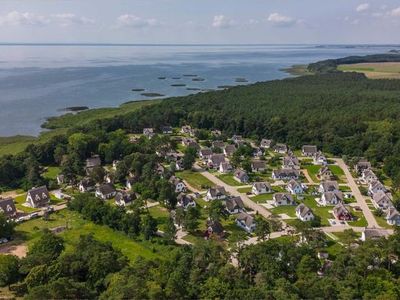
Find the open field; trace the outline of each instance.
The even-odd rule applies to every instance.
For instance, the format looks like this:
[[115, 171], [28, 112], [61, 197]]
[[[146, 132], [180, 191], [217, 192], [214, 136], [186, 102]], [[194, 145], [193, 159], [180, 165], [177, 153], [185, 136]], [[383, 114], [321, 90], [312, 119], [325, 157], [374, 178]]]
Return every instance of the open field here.
[[346, 72], [353, 72], [364, 73], [368, 78], [375, 79], [400, 79], [400, 62], [385, 62], [383, 63], [363, 63], [355, 64], [339, 65], [337, 69]]
[[31, 245], [42, 235], [42, 229], [49, 228], [54, 228], [60, 226], [68, 226], [68, 229], [60, 234], [64, 239], [66, 243], [66, 250], [70, 249], [72, 246], [78, 242], [79, 236], [92, 233], [96, 239], [105, 242], [111, 242], [114, 247], [118, 249], [132, 261], [141, 256], [150, 259], [161, 258], [171, 251], [168, 251], [169, 246], [160, 245], [156, 242], [135, 240], [130, 238], [122, 232], [115, 231], [106, 226], [101, 225], [97, 225], [89, 221], [83, 219], [78, 213], [65, 210], [52, 214], [48, 222], [40, 218], [32, 220], [19, 224], [16, 228], [18, 239]]
[[233, 175], [231, 174], [220, 174], [222, 175], [217, 175], [218, 178], [225, 183], [231, 186], [242, 186], [247, 184], [241, 183], [235, 180]]
[[216, 185], [201, 174], [200, 173], [186, 170], [187, 171], [178, 172], [176, 173], [177, 177], [178, 177], [186, 181], [193, 187], [199, 190], [205, 190], [207, 186], [208, 187], [211, 187]]

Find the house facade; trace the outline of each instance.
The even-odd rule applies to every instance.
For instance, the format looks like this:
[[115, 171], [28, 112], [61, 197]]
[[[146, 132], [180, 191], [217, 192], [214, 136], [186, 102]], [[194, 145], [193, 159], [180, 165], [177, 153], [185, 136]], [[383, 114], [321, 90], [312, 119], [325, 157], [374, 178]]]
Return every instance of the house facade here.
[[252, 186], [252, 194], [257, 195], [265, 194], [270, 193], [272, 192], [272, 188], [270, 184], [265, 182], [254, 182]]
[[45, 207], [49, 205], [50, 203], [51, 198], [46, 186], [41, 186], [41, 187], [30, 189], [27, 194], [24, 206], [35, 208]]

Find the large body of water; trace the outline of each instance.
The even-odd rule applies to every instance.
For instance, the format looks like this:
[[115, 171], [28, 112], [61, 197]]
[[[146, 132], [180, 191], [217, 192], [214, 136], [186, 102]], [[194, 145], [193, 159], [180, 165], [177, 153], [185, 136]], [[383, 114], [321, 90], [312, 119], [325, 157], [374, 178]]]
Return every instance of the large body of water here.
[[[250, 46], [236, 45], [169, 46], [131, 45], [0, 45], [0, 136], [9, 136], [18, 134], [37, 135], [41, 130], [40, 126], [48, 117], [62, 114], [64, 108], [72, 106], [87, 106], [91, 108], [113, 106], [132, 100], [149, 99], [131, 89], [144, 89], [148, 92], [160, 93], [169, 96], [185, 95], [195, 92], [186, 88], [215, 89], [221, 85], [234, 85], [236, 78], [246, 78], [249, 83], [283, 78], [289, 76], [280, 69], [296, 64], [303, 64], [329, 58], [336, 58], [352, 55], [362, 55], [385, 52], [399, 47], [393, 46], [327, 46], [305, 45], [254, 45]], [[200, 76], [205, 81], [193, 81], [191, 77], [185, 77], [184, 74], [191, 74]], [[171, 84], [186, 84], [186, 86], [171, 86]], [[164, 80], [158, 77], [167, 77]]]

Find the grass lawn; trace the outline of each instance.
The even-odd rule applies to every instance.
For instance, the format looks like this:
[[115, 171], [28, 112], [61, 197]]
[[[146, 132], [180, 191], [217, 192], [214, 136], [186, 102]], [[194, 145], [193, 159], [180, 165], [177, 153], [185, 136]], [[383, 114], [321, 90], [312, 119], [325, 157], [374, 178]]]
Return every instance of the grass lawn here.
[[324, 250], [326, 250], [328, 253], [329, 254], [329, 258], [335, 258], [344, 248], [344, 246], [343, 246], [336, 241], [333, 240], [329, 238], [328, 237], [327, 246]]
[[[339, 166], [335, 165], [329, 165], [328, 167], [332, 172], [333, 174], [337, 179], [339, 183], [343, 183], [347, 181], [346, 180], [344, 172]], [[315, 182], [319, 182], [319, 180], [317, 177], [317, 175], [322, 166], [318, 165], [306, 165], [305, 168], [308, 172], [308, 173], [313, 180]]]
[[257, 203], [264, 203], [268, 201], [268, 200], [272, 200], [273, 194], [271, 193], [267, 194], [263, 194], [251, 197], [249, 198], [253, 201]]
[[321, 167], [322, 166], [316, 165], [306, 165], [305, 168], [310, 176], [314, 182], [319, 182], [319, 181], [316, 175], [317, 175]]
[[354, 211], [351, 212], [354, 217], [356, 217], [356, 220], [348, 223], [350, 226], [361, 227], [365, 227], [367, 226], [367, 222], [362, 212], [352, 210]]
[[400, 63], [396, 62], [382, 62], [378, 63], [365, 63], [349, 64], [339, 65], [338, 70], [349, 72], [355, 72], [364, 73], [368, 78], [375, 79], [382, 79], [386, 78], [393, 79], [400, 79]]
[[225, 183], [231, 186], [242, 186], [247, 184], [243, 184], [235, 180], [232, 174], [221, 174], [216, 176]]
[[378, 225], [384, 228], [389, 229], [393, 229], [393, 226], [388, 224], [385, 218], [385, 215], [380, 217], [379, 217], [374, 214], [375, 220], [377, 221]]
[[51, 180], [56, 180], [57, 175], [59, 175], [61, 171], [62, 170], [58, 167], [48, 167], [46, 171], [41, 175], [45, 178]]
[[204, 187], [210, 187], [215, 186], [215, 184], [201, 174], [197, 172], [186, 170], [187, 171], [178, 172], [176, 173], [177, 177], [178, 177], [188, 182], [190, 185], [199, 190], [203, 190], [207, 189]]
[[334, 219], [333, 214], [328, 211], [333, 211], [334, 206], [320, 207], [317, 204], [317, 203], [313, 197], [308, 196], [307, 195], [303, 201], [304, 204], [310, 208], [311, 208], [315, 215], [319, 216], [321, 219], [321, 226], [330, 226], [328, 219]]
[[167, 209], [163, 207], [159, 206], [154, 206], [150, 208], [149, 207], [149, 211], [153, 218], [154, 217], [156, 219], [159, 225], [159, 229], [163, 231], [165, 230], [165, 224], [166, 224], [168, 220], [170, 215]]
[[78, 242], [79, 236], [92, 233], [96, 239], [105, 242], [111, 242], [114, 247], [118, 249], [132, 261], [141, 256], [150, 259], [160, 258], [165, 257], [172, 246], [161, 245], [156, 242], [133, 240], [123, 233], [115, 231], [106, 226], [97, 225], [89, 221], [84, 220], [78, 213], [65, 210], [54, 213], [50, 215], [50, 220], [46, 221], [42, 219], [31, 220], [17, 225], [16, 229], [18, 237], [26, 242], [30, 245], [42, 235], [41, 230], [45, 228], [53, 228], [59, 226], [65, 226], [67, 223], [69, 229], [60, 234], [64, 239], [66, 243], [66, 250], [71, 249], [72, 246]]
[[277, 215], [281, 214], [285, 214], [291, 217], [296, 217], [296, 215], [295, 210], [296, 206], [279, 206], [272, 209], [271, 210], [272, 213]]
[[252, 191], [252, 187], [246, 187], [242, 188], [238, 188], [237, 190], [238, 192], [246, 194], [247, 193]]
[[26, 207], [21, 204], [25, 203], [26, 197], [26, 193], [21, 195], [20, 195], [14, 198], [15, 202], [16, 209], [22, 211], [26, 213], [29, 213], [34, 212], [39, 210], [35, 208]]

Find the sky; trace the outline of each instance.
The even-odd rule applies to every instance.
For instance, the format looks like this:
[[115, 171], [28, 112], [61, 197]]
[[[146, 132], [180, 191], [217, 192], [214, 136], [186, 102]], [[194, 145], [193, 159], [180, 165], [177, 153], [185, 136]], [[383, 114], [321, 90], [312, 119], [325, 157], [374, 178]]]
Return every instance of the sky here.
[[99, 43], [202, 44], [206, 43], [217, 44], [321, 44], [400, 44], [400, 0], [230, 0], [0, 0], [0, 43]]

